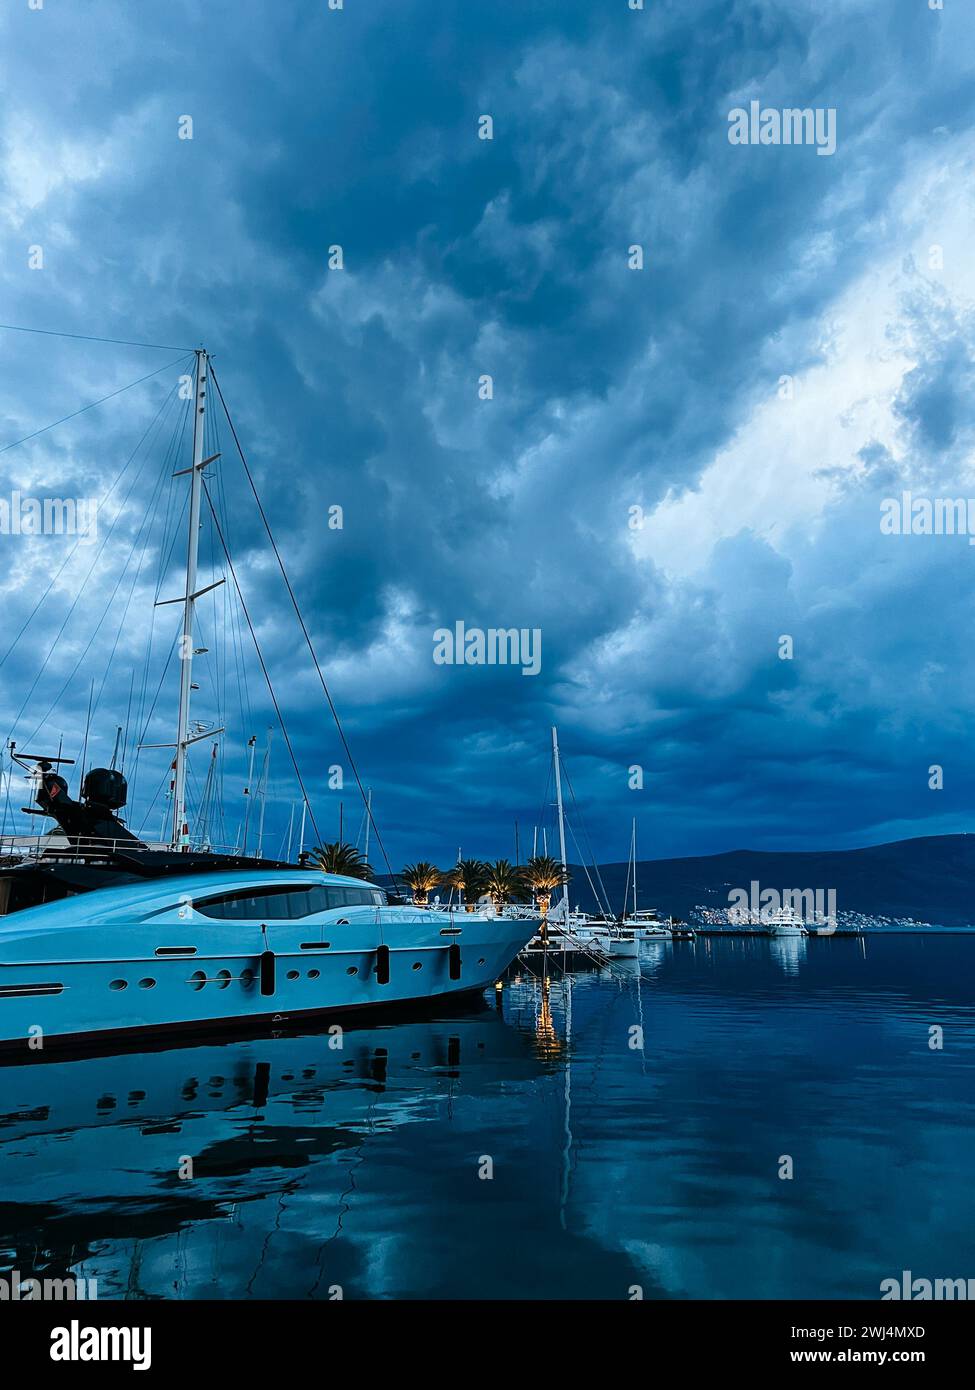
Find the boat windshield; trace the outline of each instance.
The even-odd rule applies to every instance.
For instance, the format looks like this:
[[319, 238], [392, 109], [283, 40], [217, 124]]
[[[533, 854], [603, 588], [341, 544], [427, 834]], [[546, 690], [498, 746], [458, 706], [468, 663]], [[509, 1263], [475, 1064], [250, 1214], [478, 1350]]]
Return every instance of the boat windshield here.
[[193, 901], [195, 911], [212, 918], [238, 921], [242, 920], [297, 919], [339, 908], [364, 905], [377, 906], [386, 905], [386, 895], [382, 890], [366, 885], [360, 887], [315, 884], [305, 885], [272, 886], [239, 890]]

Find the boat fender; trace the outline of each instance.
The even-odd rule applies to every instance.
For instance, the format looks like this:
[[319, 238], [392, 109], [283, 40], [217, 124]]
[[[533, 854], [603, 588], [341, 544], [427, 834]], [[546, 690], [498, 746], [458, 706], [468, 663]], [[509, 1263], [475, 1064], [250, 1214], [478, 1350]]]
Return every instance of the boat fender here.
[[452, 981], [461, 979], [461, 949], [459, 944], [455, 942], [450, 945], [448, 949], [449, 977]]
[[260, 975], [260, 992], [262, 996], [273, 996], [275, 992], [275, 956], [273, 951], [268, 947], [266, 931], [266, 926], [262, 925], [262, 932], [264, 939], [265, 949], [261, 954], [259, 963]]
[[381, 985], [388, 984], [390, 979], [390, 953], [388, 945], [381, 945], [376, 948], [376, 975], [377, 983]]

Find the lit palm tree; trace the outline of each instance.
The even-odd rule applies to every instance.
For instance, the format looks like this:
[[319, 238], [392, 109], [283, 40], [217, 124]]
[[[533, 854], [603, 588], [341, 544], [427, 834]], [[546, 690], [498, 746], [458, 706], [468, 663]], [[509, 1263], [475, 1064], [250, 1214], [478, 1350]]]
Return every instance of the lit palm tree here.
[[488, 887], [489, 871], [488, 865], [477, 859], [468, 859], [459, 861], [444, 877], [444, 882], [449, 886], [458, 890], [463, 896], [467, 911], [473, 911], [478, 898], [486, 892]]
[[512, 865], [507, 859], [502, 859], [488, 865], [488, 875], [486, 887], [492, 898], [496, 908], [499, 912], [509, 900], [523, 890], [525, 883], [522, 868]]
[[444, 879], [443, 872], [427, 861], [418, 861], [417, 863], [406, 865], [402, 873], [402, 878], [409, 888], [415, 905], [423, 905], [427, 903], [430, 891], [437, 887]]
[[550, 903], [552, 890], [568, 881], [568, 874], [562, 867], [561, 863], [550, 856], [544, 855], [531, 858], [522, 872], [525, 883], [532, 889], [543, 918], [547, 916]]
[[338, 841], [311, 850], [312, 858], [318, 862], [319, 868], [326, 872], [367, 880], [373, 878], [373, 870], [356, 848], [349, 844]]

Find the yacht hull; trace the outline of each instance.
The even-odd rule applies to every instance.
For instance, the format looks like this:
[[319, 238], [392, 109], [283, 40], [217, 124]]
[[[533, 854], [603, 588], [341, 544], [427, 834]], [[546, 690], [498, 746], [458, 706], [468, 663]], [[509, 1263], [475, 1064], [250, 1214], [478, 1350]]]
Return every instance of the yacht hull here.
[[0, 1048], [40, 1050], [52, 1042], [74, 1045], [130, 1036], [276, 1023], [427, 1001], [486, 988], [498, 979], [532, 934], [533, 924], [467, 914], [455, 916], [406, 908], [349, 908], [291, 922], [213, 921], [168, 887], [163, 911], [154, 911], [144, 889], [126, 906], [99, 913], [95, 894], [14, 914], [0, 926]]
[[611, 958], [637, 958], [639, 954], [639, 941], [634, 938], [611, 938], [608, 944], [608, 950]]

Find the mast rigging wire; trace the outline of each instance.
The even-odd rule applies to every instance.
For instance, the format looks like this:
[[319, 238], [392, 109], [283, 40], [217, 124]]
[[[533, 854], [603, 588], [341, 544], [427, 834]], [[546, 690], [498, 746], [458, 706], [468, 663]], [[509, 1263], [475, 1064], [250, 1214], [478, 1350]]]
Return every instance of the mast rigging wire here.
[[285, 724], [270, 677], [230, 554], [225, 541], [208, 488], [206, 477], [202, 478], [203, 490], [218, 537], [220, 541], [255, 648], [268, 688], [271, 698], [288, 750], [299, 786], [317, 837], [321, 843], [321, 837], [301, 774], [288, 731]]
[[379, 830], [368, 802], [368, 798], [336, 708], [317, 657], [305, 621], [273, 535], [242, 448], [236, 429], [225, 400], [216, 374], [211, 363], [210, 374], [215, 386], [246, 476], [257, 505], [259, 513], [286, 586], [346, 755], [371, 824], [386, 867], [395, 887], [399, 887], [397, 877], [392, 868]]
[[[8, 647], [0, 659], [0, 669], [4, 665], [22, 636], [53, 589], [64, 570], [80, 547], [84, 536], [79, 536], [67, 554], [56, 572]], [[98, 506], [100, 510], [108, 501], [169, 403], [170, 398], [178, 387], [174, 386], [170, 391], [128, 458], [116, 476], [108, 490], [99, 501]]]
[[[570, 794], [585, 841], [590, 859], [603, 896], [603, 904], [609, 915], [613, 915], [608, 895], [602, 880], [598, 862], [596, 858], [586, 824], [582, 817], [574, 791], [563, 758], [560, 765]], [[577, 844], [581, 858], [583, 848]], [[594, 895], [599, 899], [594, 889]]]
[[[159, 484], [158, 480], [152, 493], [151, 510], [144, 515], [125, 561], [120, 570], [110, 596], [95, 627], [69, 675], [41, 721], [30, 736], [28, 742], [34, 741], [61, 699], [91, 648], [112, 606], [140, 540], [143, 530], [154, 511], [158, 500]], [[46, 668], [60, 637], [63, 633], [78, 601], [94, 571], [123, 512], [126, 504], [140, 478], [145, 465], [145, 460], [131, 483], [119, 511], [116, 515], [71, 606], [54, 643], [48, 652], [11, 731], [12, 735], [41, 676]], [[151, 526], [146, 532], [146, 540], [143, 545], [143, 559], [148, 542]], [[172, 397], [175, 386], [167, 396], [167, 402]], [[107, 669], [102, 682], [103, 688], [107, 675]]]
[[88, 335], [55, 331], [23, 326], [0, 324], [0, 330], [11, 331], [16, 331], [46, 336], [55, 336], [60, 338], [169, 351], [184, 354], [194, 352], [191, 348], [140, 342]]
[[169, 362], [162, 367], [155, 370], [93, 402], [88, 403], [77, 410], [54, 422], [0, 448], [0, 455], [42, 434], [115, 397], [170, 368], [176, 364]]

